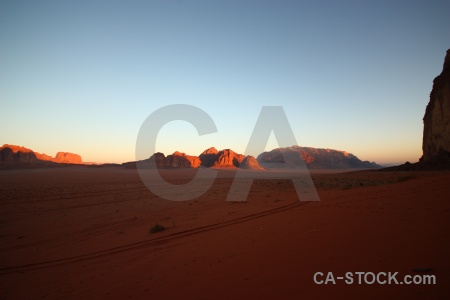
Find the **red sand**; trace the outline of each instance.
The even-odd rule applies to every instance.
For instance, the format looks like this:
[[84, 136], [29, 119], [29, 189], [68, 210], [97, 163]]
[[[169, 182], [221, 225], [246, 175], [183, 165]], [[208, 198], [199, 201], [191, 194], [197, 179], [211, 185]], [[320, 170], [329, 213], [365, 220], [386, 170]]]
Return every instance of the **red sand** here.
[[[159, 199], [144, 187], [134, 169], [73, 167], [72, 168], [0, 171], [0, 299], [301, 299], [448, 299], [450, 292], [450, 202], [448, 190], [450, 172], [356, 172], [341, 174], [324, 173], [313, 175], [321, 202], [299, 202], [290, 180], [259, 180], [254, 182], [247, 203], [225, 202], [234, 172], [225, 172], [205, 195], [195, 200], [184, 202], [175, 202]], [[411, 272], [415, 268], [432, 268], [428, 275], [436, 275], [437, 285], [413, 285], [347, 284], [338, 280], [336, 285], [316, 285], [312, 279], [315, 272], [332, 272], [337, 276], [344, 276], [346, 272], [399, 272], [398, 279], [406, 275], [422, 274]], [[164, 176], [180, 183], [193, 171], [166, 171]], [[167, 226], [167, 230], [151, 235], [148, 230], [157, 223]]]

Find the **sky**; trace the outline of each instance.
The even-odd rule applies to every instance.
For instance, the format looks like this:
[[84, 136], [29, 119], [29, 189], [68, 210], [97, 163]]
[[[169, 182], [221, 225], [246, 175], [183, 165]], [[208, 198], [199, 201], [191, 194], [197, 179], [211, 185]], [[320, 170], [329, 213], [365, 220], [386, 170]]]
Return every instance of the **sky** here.
[[[137, 135], [145, 119], [156, 110], [171, 104], [188, 104], [202, 109], [215, 121], [218, 132], [200, 136], [191, 124], [181, 120], [168, 123], [158, 134], [156, 150], [168, 155], [178, 150], [194, 156], [213, 145], [218, 149], [230, 148], [239, 153], [244, 153], [262, 106], [282, 106], [299, 145], [348, 151], [362, 159], [384, 164], [418, 161], [422, 153], [423, 118], [434, 78], [441, 73], [446, 51], [450, 46], [449, 1], [330, 1], [227, 1], [209, 0], [121, 1], [79, 0], [42, 1], [0, 0], [0, 143], [20, 145], [51, 155], [64, 151], [80, 154], [85, 162], [121, 162], [134, 161]], [[267, 151], [279, 147], [273, 135], [266, 146]]]

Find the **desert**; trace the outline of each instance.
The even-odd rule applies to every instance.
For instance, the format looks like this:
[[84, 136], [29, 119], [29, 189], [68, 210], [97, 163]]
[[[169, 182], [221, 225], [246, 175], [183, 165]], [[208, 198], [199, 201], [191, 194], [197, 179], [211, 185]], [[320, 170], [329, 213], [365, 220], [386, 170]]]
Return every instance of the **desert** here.
[[[218, 150], [213, 146], [195, 157], [178, 151], [168, 156], [160, 152], [149, 155], [147, 159], [119, 164], [83, 164], [81, 155], [59, 151], [54, 158], [25, 147], [6, 144], [0, 148], [0, 295], [2, 299], [323, 299], [338, 297], [342, 299], [447, 299], [450, 279], [450, 205], [447, 186], [450, 181], [448, 142], [450, 49], [448, 50], [442, 72], [434, 81], [424, 119], [423, 154], [418, 162], [383, 168], [374, 162], [362, 161], [347, 151], [294, 146], [267, 151], [255, 157], [238, 153], [230, 149]], [[250, 182], [252, 188], [244, 201], [227, 201], [236, 181]], [[318, 197], [314, 201], [298, 189], [294, 180], [307, 178]], [[172, 201], [154, 190], [156, 183], [167, 193], [180, 193], [188, 197], [182, 201]], [[176, 186], [184, 186], [195, 180], [197, 185], [179, 192]], [[205, 192], [192, 198], [188, 194], [205, 187]]]
[[[161, 299], [195, 298], [202, 299], [285, 298], [329, 298], [339, 293], [340, 297], [377, 299], [420, 298], [444, 299], [450, 278], [448, 253], [450, 249], [448, 186], [450, 175], [448, 171], [387, 172], [373, 171], [334, 172], [317, 171], [312, 174], [321, 202], [300, 202], [289, 179], [255, 179], [247, 202], [226, 202], [226, 196], [235, 171], [222, 169], [211, 190], [196, 200], [179, 202], [160, 199], [146, 189], [135, 170], [116, 168], [72, 167], [8, 171], [0, 171], [1, 205], [1, 296], [5, 299]], [[415, 275], [416, 268], [426, 268], [437, 277], [436, 285], [347, 285], [341, 282], [325, 285], [316, 285], [312, 279], [315, 272], [333, 272], [337, 274], [360, 271], [383, 272], [389, 271]], [[194, 169], [162, 170], [163, 177], [174, 184], [183, 184], [193, 177]], [[149, 230], [157, 223], [167, 230], [151, 234]]]
[[124, 1], [24, 0], [0, 2], [0, 300], [183, 299], [251, 300], [328, 299], [450, 299], [450, 53], [448, 36], [450, 1], [256, 1], [130, 0]]

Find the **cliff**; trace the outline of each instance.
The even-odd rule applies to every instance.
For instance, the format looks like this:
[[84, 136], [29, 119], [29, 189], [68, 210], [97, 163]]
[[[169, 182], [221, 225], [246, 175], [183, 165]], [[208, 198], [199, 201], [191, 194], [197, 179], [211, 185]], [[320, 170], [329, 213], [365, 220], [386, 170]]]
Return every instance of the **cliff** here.
[[442, 73], [433, 80], [433, 86], [423, 120], [424, 126], [422, 150], [423, 148], [423, 155], [420, 161], [421, 164], [428, 165], [450, 165], [450, 48], [445, 57]]

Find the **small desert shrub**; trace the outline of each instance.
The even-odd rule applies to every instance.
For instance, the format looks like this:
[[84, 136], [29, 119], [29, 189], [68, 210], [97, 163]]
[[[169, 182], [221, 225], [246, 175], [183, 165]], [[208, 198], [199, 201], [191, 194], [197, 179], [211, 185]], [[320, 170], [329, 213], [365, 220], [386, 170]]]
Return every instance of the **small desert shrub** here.
[[155, 233], [162, 231], [163, 231], [167, 228], [166, 227], [157, 223], [158, 224], [156, 224], [152, 227], [151, 227], [149, 232], [152, 234]]

